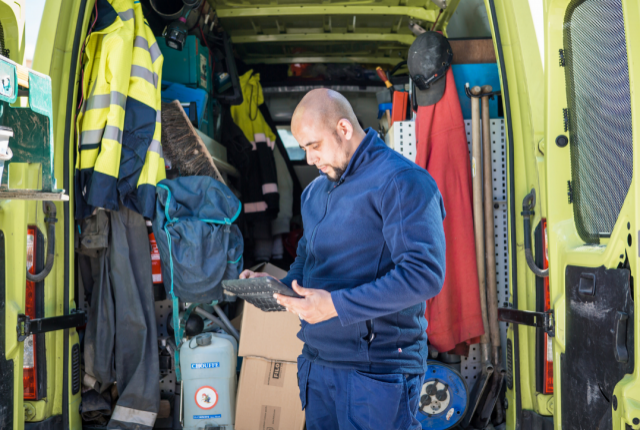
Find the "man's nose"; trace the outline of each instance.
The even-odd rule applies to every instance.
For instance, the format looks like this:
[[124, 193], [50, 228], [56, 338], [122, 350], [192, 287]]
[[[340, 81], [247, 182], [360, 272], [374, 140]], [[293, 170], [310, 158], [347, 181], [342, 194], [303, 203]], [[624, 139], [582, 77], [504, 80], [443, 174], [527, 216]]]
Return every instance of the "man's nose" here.
[[308, 150], [306, 154], [306, 158], [307, 162], [309, 165], [313, 165], [316, 164], [317, 160], [317, 157], [311, 154], [313, 153], [309, 150]]

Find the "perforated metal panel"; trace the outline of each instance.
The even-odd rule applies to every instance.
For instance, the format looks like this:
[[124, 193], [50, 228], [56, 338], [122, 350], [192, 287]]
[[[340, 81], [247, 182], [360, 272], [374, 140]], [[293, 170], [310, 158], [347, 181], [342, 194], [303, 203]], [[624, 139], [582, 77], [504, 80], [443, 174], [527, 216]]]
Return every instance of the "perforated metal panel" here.
[[608, 237], [612, 231], [630, 186], [633, 172], [632, 165], [633, 150], [629, 76], [625, 30], [621, 0], [574, 0], [567, 9], [564, 28], [564, 49], [566, 61], [566, 77], [570, 142], [574, 215], [577, 229], [582, 239], [588, 243], [599, 243], [600, 237]]
[[[506, 201], [507, 193], [506, 147], [504, 121], [503, 119], [490, 119], [490, 126], [494, 209], [494, 224], [496, 259], [496, 275], [499, 307], [505, 307], [509, 300], [509, 279], [507, 205]], [[481, 372], [480, 359], [480, 350], [479, 345], [471, 345], [469, 357], [462, 357], [461, 368], [461, 374], [470, 387], [474, 384]], [[503, 366], [506, 362], [507, 323], [500, 322], [500, 330], [503, 359]], [[465, 120], [465, 127], [469, 152], [471, 156], [471, 120]]]
[[396, 121], [393, 125], [386, 139], [386, 144], [412, 161], [415, 162], [416, 156], [416, 146], [415, 121]]
[[[173, 308], [172, 299], [167, 299], [165, 300], [155, 302], [155, 309], [157, 328], [158, 338], [166, 338], [170, 337], [166, 326], [168, 322], [168, 319], [172, 313]], [[160, 392], [173, 394], [177, 391], [175, 375], [173, 371], [169, 371], [169, 373], [162, 378], [159, 383], [160, 385]]]
[[[490, 119], [490, 125], [492, 168], [494, 211], [495, 250], [496, 254], [496, 275], [499, 307], [505, 307], [509, 301], [509, 277], [507, 215], [507, 187], [506, 178], [507, 174], [506, 165], [505, 128], [503, 119]], [[471, 345], [469, 357], [462, 357], [461, 368], [461, 373], [469, 388], [473, 385], [481, 371], [480, 360], [480, 350], [479, 345]], [[503, 365], [506, 365], [507, 333], [508, 324], [500, 322], [500, 330], [503, 359]], [[471, 120], [465, 120], [465, 127], [469, 152], [471, 156]], [[395, 150], [415, 161], [415, 142], [412, 148], [413, 159], [405, 148], [401, 149], [398, 145], [393, 146]]]

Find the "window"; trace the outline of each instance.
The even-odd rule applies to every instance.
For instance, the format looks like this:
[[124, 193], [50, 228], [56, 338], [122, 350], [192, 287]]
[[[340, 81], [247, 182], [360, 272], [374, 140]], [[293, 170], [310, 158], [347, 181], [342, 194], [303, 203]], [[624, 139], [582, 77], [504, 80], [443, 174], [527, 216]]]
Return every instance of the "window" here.
[[285, 147], [290, 160], [293, 161], [300, 161], [306, 159], [305, 152], [299, 145], [297, 141], [292, 134], [290, 126], [277, 126], [276, 128], [279, 135]]
[[633, 153], [629, 74], [625, 30], [621, 0], [602, 1], [598, 0], [573, 0], [567, 10], [564, 27], [564, 43], [566, 62], [566, 77], [568, 108], [568, 129], [570, 133], [570, 142], [574, 217], [578, 232], [585, 242], [597, 244], [600, 238], [610, 236], [631, 184], [633, 169]]

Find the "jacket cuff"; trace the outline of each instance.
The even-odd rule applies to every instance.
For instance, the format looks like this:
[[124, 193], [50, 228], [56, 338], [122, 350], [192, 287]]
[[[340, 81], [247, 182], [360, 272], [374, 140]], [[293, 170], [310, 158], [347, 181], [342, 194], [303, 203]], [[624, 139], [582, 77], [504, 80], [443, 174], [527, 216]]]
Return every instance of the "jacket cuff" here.
[[295, 278], [292, 276], [287, 275], [286, 277], [280, 280], [281, 282], [290, 288], [292, 288], [292, 283]]
[[352, 324], [351, 320], [345, 308], [345, 304], [343, 298], [343, 294], [344, 290], [337, 290], [331, 292], [331, 297], [339, 319], [342, 326], [346, 326]]

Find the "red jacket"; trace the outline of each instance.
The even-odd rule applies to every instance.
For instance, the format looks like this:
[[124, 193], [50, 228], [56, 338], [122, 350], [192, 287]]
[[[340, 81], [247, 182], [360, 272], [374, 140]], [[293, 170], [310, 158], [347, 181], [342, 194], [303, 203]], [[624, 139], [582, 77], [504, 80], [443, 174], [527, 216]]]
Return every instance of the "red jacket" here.
[[446, 74], [446, 87], [442, 99], [434, 105], [418, 108], [416, 123], [417, 146], [416, 163], [427, 170], [436, 181], [442, 195], [447, 215], [444, 221], [446, 244], [446, 274], [443, 288], [440, 294], [428, 301], [425, 316], [429, 323], [427, 331], [429, 342], [440, 352], [454, 351], [459, 354], [468, 355], [468, 344], [479, 342], [476, 338], [484, 333], [481, 311], [474, 238], [472, 195], [472, 185], [469, 155], [463, 117], [451, 67]]

